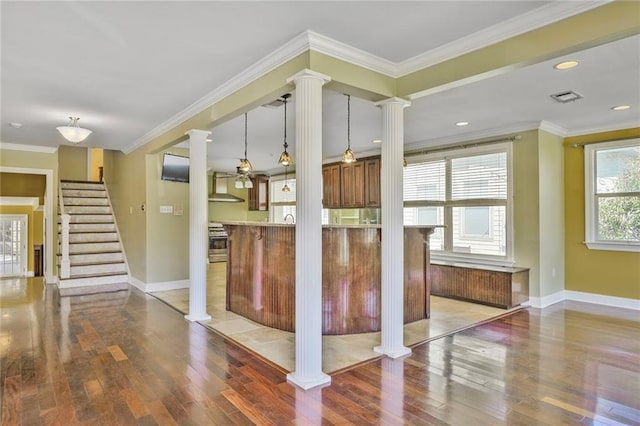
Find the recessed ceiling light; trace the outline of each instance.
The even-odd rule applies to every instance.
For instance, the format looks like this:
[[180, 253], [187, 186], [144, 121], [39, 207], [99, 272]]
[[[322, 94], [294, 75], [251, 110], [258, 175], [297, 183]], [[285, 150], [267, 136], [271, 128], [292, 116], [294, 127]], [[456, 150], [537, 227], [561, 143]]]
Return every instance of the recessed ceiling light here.
[[458, 126], [466, 126], [470, 123], [465, 121], [459, 121], [461, 122], [456, 122], [455, 125]]
[[554, 65], [555, 70], [565, 70], [570, 69], [576, 67], [579, 63], [580, 62], [573, 60], [569, 60], [571, 61], [566, 61], [558, 63], [559, 64]]
[[213, 140], [211, 138], [207, 138], [206, 141], [208, 143], [212, 142]]
[[379, 144], [383, 141], [380, 139], [375, 139], [371, 141], [373, 142], [371, 143], [378, 144]]
[[8, 124], [15, 129], [19, 129], [23, 127], [23, 124], [18, 122], [12, 122]]
[[611, 108], [611, 109], [615, 111], [622, 111], [630, 109], [632, 107], [629, 105], [618, 105]]

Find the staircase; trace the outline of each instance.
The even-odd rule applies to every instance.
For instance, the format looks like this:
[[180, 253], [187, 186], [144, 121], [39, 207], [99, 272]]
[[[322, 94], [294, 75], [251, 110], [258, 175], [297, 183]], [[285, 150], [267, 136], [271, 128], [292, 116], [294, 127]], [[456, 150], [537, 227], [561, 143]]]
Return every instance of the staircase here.
[[[84, 294], [93, 292], [114, 291], [128, 288], [129, 275], [127, 265], [105, 185], [100, 182], [64, 181], [60, 181], [59, 201], [59, 248], [58, 252], [59, 288], [62, 294]], [[68, 239], [65, 233], [65, 225], [68, 220]], [[64, 244], [68, 241], [68, 250]], [[65, 261], [66, 252], [69, 260]]]

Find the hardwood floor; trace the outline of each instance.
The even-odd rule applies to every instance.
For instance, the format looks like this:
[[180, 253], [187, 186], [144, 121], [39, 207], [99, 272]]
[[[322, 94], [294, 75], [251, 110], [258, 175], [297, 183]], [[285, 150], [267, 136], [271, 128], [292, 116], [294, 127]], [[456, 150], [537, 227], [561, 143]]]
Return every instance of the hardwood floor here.
[[399, 360], [381, 359], [333, 376], [331, 386], [304, 392], [288, 384], [282, 372], [266, 365], [242, 349], [199, 324], [186, 322], [180, 314], [156, 299], [135, 290], [89, 296], [60, 297], [53, 286], [44, 288], [40, 279], [0, 281], [0, 377], [2, 425], [73, 424], [194, 424], [199, 425], [262, 424], [451, 424], [455, 425], [536, 424], [640, 424], [640, 320], [638, 312], [566, 301], [541, 310], [531, 308], [414, 348], [411, 355]]

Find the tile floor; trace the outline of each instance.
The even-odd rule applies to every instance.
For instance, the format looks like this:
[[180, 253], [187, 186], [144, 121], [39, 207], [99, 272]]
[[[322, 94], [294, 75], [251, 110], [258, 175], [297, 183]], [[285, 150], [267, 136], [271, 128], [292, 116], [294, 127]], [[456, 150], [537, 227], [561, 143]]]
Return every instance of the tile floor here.
[[[226, 263], [213, 263], [208, 265], [207, 282], [207, 312], [213, 319], [202, 324], [224, 335], [261, 356], [286, 371], [293, 371], [295, 367], [295, 347], [294, 334], [266, 327], [225, 310], [225, 298]], [[432, 296], [431, 301], [431, 318], [404, 325], [404, 344], [410, 346], [503, 314], [507, 310]], [[323, 336], [323, 371], [330, 373], [345, 369], [351, 366], [381, 356], [371, 349], [380, 344], [380, 332], [338, 336]], [[189, 303], [189, 294], [188, 289], [155, 292], [151, 294], [183, 313], [187, 314]]]

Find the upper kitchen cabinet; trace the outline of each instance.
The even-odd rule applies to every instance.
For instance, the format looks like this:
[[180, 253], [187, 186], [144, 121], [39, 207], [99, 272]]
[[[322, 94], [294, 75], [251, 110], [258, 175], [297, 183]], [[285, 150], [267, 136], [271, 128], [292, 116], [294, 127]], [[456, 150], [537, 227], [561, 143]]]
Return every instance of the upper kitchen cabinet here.
[[322, 170], [323, 174], [323, 208], [341, 208], [341, 165], [340, 163], [324, 165]]
[[349, 208], [380, 207], [380, 157], [372, 157], [359, 160], [352, 164], [335, 163], [323, 165], [323, 208]]
[[355, 163], [341, 164], [341, 187], [342, 191], [341, 198], [341, 206], [344, 208], [361, 208], [365, 206], [365, 188], [366, 184], [365, 179], [365, 170], [364, 163], [360, 161]]
[[364, 198], [365, 207], [381, 207], [380, 194], [380, 157], [375, 157], [363, 160], [364, 166], [364, 179], [365, 183], [364, 188], [365, 189]]
[[269, 203], [269, 180], [267, 176], [258, 175], [252, 178], [253, 187], [248, 190], [248, 209], [251, 211], [267, 211]]

